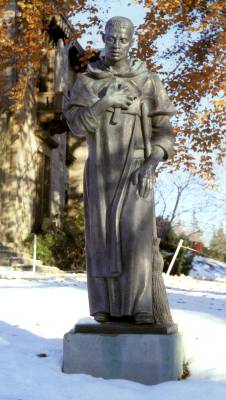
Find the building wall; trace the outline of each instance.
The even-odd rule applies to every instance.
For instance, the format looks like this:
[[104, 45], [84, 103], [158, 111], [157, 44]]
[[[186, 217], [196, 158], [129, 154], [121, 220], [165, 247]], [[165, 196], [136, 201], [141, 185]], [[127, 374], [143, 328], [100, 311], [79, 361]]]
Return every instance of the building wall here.
[[[54, 126], [58, 123], [59, 111], [59, 105], [55, 106], [55, 94], [59, 94], [55, 84], [58, 78], [56, 74], [55, 63], [57, 51], [57, 44], [46, 56], [46, 64], [43, 69], [42, 77], [46, 82], [46, 87], [31, 86], [27, 94], [26, 114], [23, 125], [19, 127], [9, 109], [8, 98], [4, 99], [4, 106], [0, 115], [0, 244], [19, 250], [23, 248], [23, 242], [34, 229], [41, 229], [46, 218], [53, 219], [58, 225], [60, 222], [60, 216], [65, 204], [65, 195], [68, 177], [66, 162], [67, 133], [61, 129], [61, 133], [55, 133]], [[14, 82], [14, 70], [7, 70], [6, 84], [12, 86]], [[15, 11], [15, 1], [10, 1], [10, 17], [12, 22]], [[44, 200], [40, 201], [40, 190], [44, 188]], [[48, 105], [49, 99], [54, 99], [49, 110]], [[40, 205], [46, 209], [44, 215], [40, 209]], [[46, 119], [50, 113], [51, 117]]]
[[59, 135], [53, 135], [52, 138], [58, 147], [52, 148], [34, 134], [38, 126], [32, 113], [28, 113], [26, 120], [23, 126], [16, 135], [12, 135], [15, 129], [14, 122], [10, 121], [8, 128], [1, 132], [9, 139], [5, 143], [5, 149], [2, 153], [1, 162], [1, 206], [0, 243], [15, 247], [21, 247], [22, 243], [30, 233], [34, 227], [36, 215], [35, 208], [39, 207], [37, 200], [37, 185], [40, 178], [40, 173], [42, 158], [44, 156], [48, 159], [50, 164], [49, 215], [45, 217], [53, 218], [57, 215], [60, 216], [61, 211], [64, 207], [67, 177], [66, 158], [66, 133]]
[[69, 165], [68, 170], [68, 187], [69, 205], [68, 203], [69, 209], [74, 205], [74, 200], [78, 198], [82, 198], [83, 194], [83, 177], [85, 162], [87, 158], [88, 152], [87, 145], [85, 139], [78, 138], [74, 137], [70, 133], [69, 140], [69, 145], [70, 153], [73, 158], [73, 162]]
[[51, 216], [56, 218], [57, 221], [60, 222], [60, 215], [64, 209], [65, 205], [65, 198], [66, 194], [68, 177], [68, 173], [66, 165], [66, 133], [62, 135], [55, 135], [55, 139], [59, 144], [59, 148], [52, 150], [52, 162], [51, 185]]

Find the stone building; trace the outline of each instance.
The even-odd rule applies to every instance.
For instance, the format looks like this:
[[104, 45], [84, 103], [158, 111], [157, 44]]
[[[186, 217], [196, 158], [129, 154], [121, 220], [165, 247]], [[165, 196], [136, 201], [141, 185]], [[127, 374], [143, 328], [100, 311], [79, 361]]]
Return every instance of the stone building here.
[[[43, 61], [38, 81], [30, 87], [25, 113], [26, 115], [22, 127], [18, 127], [12, 114], [9, 110], [9, 99], [4, 97], [0, 110], [0, 246], [19, 251], [23, 250], [23, 242], [31, 232], [40, 232], [45, 221], [49, 219], [59, 225], [61, 214], [65, 207], [66, 203], [70, 202], [76, 192], [81, 192], [81, 172], [85, 155], [85, 147], [83, 143], [71, 137], [61, 113], [63, 94], [75, 79], [76, 75], [74, 65], [84, 51], [77, 42], [70, 46], [65, 46], [65, 39], [69, 39], [73, 28], [63, 16], [54, 16], [49, 20], [48, 31], [48, 37], [52, 44], [52, 48], [46, 55]], [[13, 30], [13, 22], [18, 11], [16, 1], [11, 1], [5, 17], [9, 27]], [[15, 71], [11, 68], [7, 68], [5, 78], [6, 82], [9, 88], [14, 85], [16, 77]]]

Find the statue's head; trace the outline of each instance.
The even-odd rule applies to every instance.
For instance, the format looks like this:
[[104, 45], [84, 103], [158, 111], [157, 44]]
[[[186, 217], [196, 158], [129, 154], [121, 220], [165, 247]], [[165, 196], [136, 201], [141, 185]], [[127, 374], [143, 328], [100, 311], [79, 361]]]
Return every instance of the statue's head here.
[[120, 17], [116, 16], [108, 20], [105, 27], [105, 33], [102, 34], [102, 37], [105, 44], [105, 57], [114, 62], [120, 61], [123, 59], [129, 58], [128, 57], [129, 50], [133, 42], [133, 38], [134, 28], [133, 24], [130, 19], [124, 17]]

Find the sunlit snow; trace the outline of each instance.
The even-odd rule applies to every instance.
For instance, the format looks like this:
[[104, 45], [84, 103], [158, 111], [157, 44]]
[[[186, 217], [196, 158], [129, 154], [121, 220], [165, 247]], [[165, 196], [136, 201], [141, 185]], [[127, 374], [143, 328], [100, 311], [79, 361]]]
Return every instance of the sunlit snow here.
[[[226, 398], [226, 285], [223, 281], [196, 280], [190, 277], [164, 277], [174, 318], [183, 334], [186, 359], [189, 364], [191, 375], [188, 379], [151, 386], [146, 386], [135, 382], [123, 380], [106, 380], [85, 375], [68, 375], [61, 372], [62, 359], [62, 340], [64, 333], [71, 329], [77, 320], [89, 316], [86, 284], [84, 275], [45, 279], [32, 278], [32, 273], [20, 273], [8, 276], [6, 270], [1, 270], [5, 278], [0, 279], [0, 321], [0, 400], [147, 400], [222, 400]], [[46, 357], [37, 357], [38, 354], [46, 354]]]

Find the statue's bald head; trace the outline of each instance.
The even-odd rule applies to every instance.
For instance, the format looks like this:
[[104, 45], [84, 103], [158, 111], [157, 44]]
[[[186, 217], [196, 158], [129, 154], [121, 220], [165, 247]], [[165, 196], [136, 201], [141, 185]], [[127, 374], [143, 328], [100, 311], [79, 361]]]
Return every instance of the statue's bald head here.
[[114, 17], [110, 18], [107, 22], [105, 26], [105, 33], [108, 34], [112, 29], [113, 28], [117, 28], [117, 27], [121, 28], [125, 28], [127, 29], [132, 39], [134, 32], [134, 26], [131, 20], [125, 17], [117, 16]]

